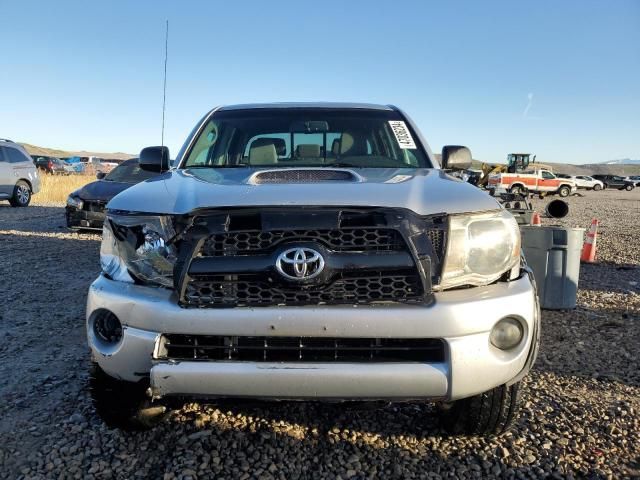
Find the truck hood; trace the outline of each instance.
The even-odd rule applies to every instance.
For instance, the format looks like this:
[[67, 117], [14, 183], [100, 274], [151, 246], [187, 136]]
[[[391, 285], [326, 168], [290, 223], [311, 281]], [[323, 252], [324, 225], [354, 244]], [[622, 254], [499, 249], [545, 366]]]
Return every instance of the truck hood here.
[[[420, 215], [443, 213], [460, 213], [490, 210], [500, 208], [499, 203], [487, 194], [468, 183], [452, 177], [437, 169], [402, 169], [370, 168], [339, 170], [352, 174], [355, 180], [314, 183], [287, 182], [255, 184], [254, 175], [263, 173], [270, 169], [238, 168], [201, 168], [174, 170], [136, 185], [119, 194], [108, 203], [107, 209], [162, 214], [187, 214], [200, 208], [274, 206], [371, 206], [409, 209]], [[283, 168], [270, 170], [282, 172]]]

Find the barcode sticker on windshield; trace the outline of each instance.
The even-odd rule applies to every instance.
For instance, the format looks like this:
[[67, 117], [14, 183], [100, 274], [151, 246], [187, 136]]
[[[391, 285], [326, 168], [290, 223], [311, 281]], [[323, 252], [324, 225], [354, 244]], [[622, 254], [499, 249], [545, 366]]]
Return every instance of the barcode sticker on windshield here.
[[402, 149], [415, 149], [416, 146], [412, 137], [404, 121], [388, 121], [391, 127], [398, 143], [399, 147]]

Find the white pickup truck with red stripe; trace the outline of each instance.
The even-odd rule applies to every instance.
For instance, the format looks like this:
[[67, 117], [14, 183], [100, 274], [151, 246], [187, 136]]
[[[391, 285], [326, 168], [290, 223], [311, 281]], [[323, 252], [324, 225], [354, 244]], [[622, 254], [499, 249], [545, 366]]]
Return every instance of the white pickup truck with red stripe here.
[[562, 197], [566, 197], [577, 190], [576, 184], [570, 179], [556, 177], [552, 172], [540, 168], [539, 170], [513, 173], [509, 173], [503, 172], [490, 175], [488, 181], [488, 189], [493, 190], [496, 192], [505, 191], [516, 193], [536, 192], [541, 193], [557, 193]]

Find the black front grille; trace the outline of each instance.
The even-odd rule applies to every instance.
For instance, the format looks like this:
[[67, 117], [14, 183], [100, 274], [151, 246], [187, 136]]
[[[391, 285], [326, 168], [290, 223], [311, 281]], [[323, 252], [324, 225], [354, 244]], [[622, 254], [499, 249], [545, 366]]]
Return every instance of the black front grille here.
[[279, 284], [257, 275], [215, 275], [197, 276], [191, 279], [186, 288], [184, 299], [185, 306], [198, 307], [293, 305], [342, 304], [361, 304], [386, 301], [403, 302], [417, 301], [422, 298], [422, 284], [417, 273], [413, 272], [380, 272], [374, 275], [369, 272], [364, 276], [341, 277], [328, 284], [306, 286]]
[[[265, 207], [204, 212], [192, 219], [185, 235], [176, 286], [180, 295], [180, 305], [184, 307], [220, 307], [288, 305], [361, 304], [380, 302], [416, 302], [427, 303], [433, 300], [431, 285], [438, 282], [446, 243], [446, 216], [422, 217], [406, 210], [377, 208], [269, 208]], [[324, 259], [325, 267], [315, 279], [294, 279], [283, 274], [280, 255], [295, 246], [316, 250]]]
[[84, 201], [83, 204], [83, 210], [93, 212], [104, 212], [107, 202], [103, 201]]
[[243, 255], [250, 255], [269, 251], [279, 244], [290, 241], [317, 242], [335, 251], [397, 251], [406, 249], [406, 245], [399, 232], [393, 229], [377, 228], [349, 228], [347, 229], [300, 230], [252, 231], [244, 231], [223, 233], [211, 235], [205, 242], [200, 252], [200, 256], [209, 257]]
[[444, 362], [445, 352], [444, 342], [440, 339], [418, 338], [413, 339], [401, 338], [344, 338], [298, 337], [230, 336], [187, 335], [179, 334], [166, 334], [161, 337], [158, 358], [176, 360], [222, 361], [283, 362], [431, 362]]

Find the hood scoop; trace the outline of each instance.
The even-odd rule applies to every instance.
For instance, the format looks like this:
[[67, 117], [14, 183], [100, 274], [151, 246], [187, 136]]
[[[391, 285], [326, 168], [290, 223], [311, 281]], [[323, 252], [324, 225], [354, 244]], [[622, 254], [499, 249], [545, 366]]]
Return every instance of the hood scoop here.
[[359, 182], [363, 179], [353, 171], [344, 169], [318, 168], [278, 168], [280, 169], [264, 170], [257, 172], [250, 177], [248, 183], [253, 184], [267, 184], [306, 183], [341, 182]]

